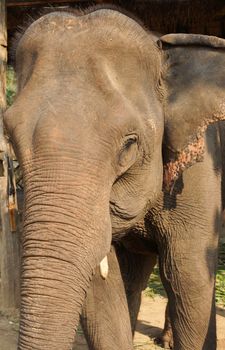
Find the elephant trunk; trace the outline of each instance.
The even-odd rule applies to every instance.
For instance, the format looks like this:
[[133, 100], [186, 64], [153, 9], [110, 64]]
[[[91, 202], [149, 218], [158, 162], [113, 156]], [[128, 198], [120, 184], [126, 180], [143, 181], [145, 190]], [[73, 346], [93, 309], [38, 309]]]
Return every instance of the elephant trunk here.
[[71, 349], [84, 298], [95, 268], [109, 251], [111, 240], [111, 225], [109, 213], [109, 193], [110, 187], [106, 182], [107, 176], [101, 177], [99, 169], [86, 166], [86, 174], [78, 164], [66, 167], [65, 163], [60, 169], [60, 162], [56, 161], [43, 168], [43, 163], [40, 167], [33, 164], [31, 169], [25, 169], [25, 206], [24, 229], [22, 242], [23, 246], [21, 294], [21, 314], [19, 344], [19, 350], [51, 350], [55, 349], [66, 350]]

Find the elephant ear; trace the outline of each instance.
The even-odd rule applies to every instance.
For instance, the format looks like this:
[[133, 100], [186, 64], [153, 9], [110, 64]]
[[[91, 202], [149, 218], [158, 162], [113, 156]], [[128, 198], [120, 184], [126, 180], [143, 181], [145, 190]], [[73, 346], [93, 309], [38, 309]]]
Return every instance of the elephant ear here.
[[164, 137], [164, 189], [170, 190], [178, 177], [185, 169], [196, 162], [201, 160], [204, 155], [204, 132], [209, 124], [221, 120], [225, 119], [225, 40], [216, 37], [210, 36], [190, 34], [170, 34], [161, 37], [158, 43], [163, 52], [163, 60], [162, 79], [163, 91], [167, 91], [164, 97], [165, 126]]

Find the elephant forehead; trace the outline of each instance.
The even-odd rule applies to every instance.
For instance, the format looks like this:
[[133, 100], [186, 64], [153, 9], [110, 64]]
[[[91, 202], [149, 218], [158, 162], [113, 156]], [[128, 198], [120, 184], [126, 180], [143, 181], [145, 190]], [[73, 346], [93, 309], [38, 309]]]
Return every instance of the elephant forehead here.
[[[124, 120], [134, 116], [143, 119], [143, 114], [154, 129], [156, 124], [155, 120], [159, 114], [160, 104], [156, 95], [155, 88], [159, 72], [158, 50], [145, 30], [135, 22], [127, 17], [118, 13], [104, 12], [96, 16], [92, 14], [80, 17], [67, 13], [54, 13], [43, 17], [30, 26], [19, 44], [17, 52], [18, 78], [21, 94], [27, 93], [34, 95], [38, 91], [40, 98], [47, 99], [47, 109], [50, 100], [56, 109], [54, 97], [60, 96], [60, 103], [65, 111], [65, 102], [68, 109], [72, 108], [83, 112], [92, 110], [98, 115], [117, 116]], [[27, 90], [23, 89], [27, 84]]]
[[118, 11], [107, 9], [99, 9], [85, 14], [72, 12], [55, 12], [42, 16], [31, 24], [25, 33], [33, 39], [37, 38], [41, 33], [50, 34], [56, 34], [65, 32], [70, 35], [72, 31], [75, 36], [91, 28], [91, 33], [99, 33], [102, 39], [107, 39], [109, 42], [113, 36], [118, 38], [126, 38], [126, 40], [134, 45], [143, 46], [148, 43], [151, 46], [157, 48], [154, 44], [149, 42], [150, 35], [143, 27], [134, 20]]
[[69, 32], [75, 28], [77, 33], [81, 32], [85, 30], [85, 26], [84, 22], [79, 21], [75, 15], [70, 13], [62, 12], [54, 12], [47, 15], [41, 17], [37, 20], [32, 23], [25, 32], [26, 39], [32, 38], [34, 40], [39, 38], [41, 34], [49, 35], [49, 34], [53, 35], [57, 33], [61, 33], [66, 30], [69, 35]]
[[92, 65], [94, 70], [98, 62], [102, 63], [104, 59], [117, 65], [117, 69], [121, 68], [121, 74], [125, 67], [132, 68], [137, 80], [138, 72], [143, 66], [147, 65], [146, 61], [149, 61], [148, 57], [140, 52], [137, 46], [129, 45], [129, 43], [124, 40], [113, 37], [108, 40], [101, 37], [101, 33], [93, 32], [91, 27], [87, 27], [82, 30], [74, 30], [70, 31], [57, 29], [54, 31], [49, 30], [41, 31], [33, 36], [33, 33], [27, 32], [18, 47], [17, 54], [17, 61], [23, 60], [25, 56], [35, 54], [44, 60], [43, 65], [48, 69], [49, 65], [53, 65], [57, 69], [66, 70], [70, 69], [75, 71], [79, 68], [86, 68], [88, 63]]
[[77, 44], [68, 51], [65, 42], [61, 46], [57, 41], [54, 45], [36, 50], [32, 49], [29, 53], [25, 51], [19, 62], [18, 79], [21, 90], [29, 81], [31, 89], [38, 88], [39, 92], [42, 85], [48, 93], [48, 99], [56, 90], [60, 95], [62, 99], [67, 94], [73, 98], [73, 102], [80, 100], [90, 106], [94, 103], [107, 105], [109, 111], [112, 107], [115, 111], [115, 105], [120, 106], [120, 113], [124, 113], [123, 108], [130, 109], [130, 112], [149, 117], [150, 112], [149, 110], [150, 106], [154, 107], [157, 103], [157, 99], [155, 89], [154, 77], [142, 66], [139, 56], [134, 54], [133, 49], [131, 50], [122, 47], [120, 52], [116, 52], [111, 48], [100, 48], [93, 51], [87, 47], [83, 47]]
[[[84, 58], [90, 56], [95, 57], [96, 52], [114, 59], [119, 56], [122, 61], [123, 56], [130, 57], [127, 63], [129, 65], [132, 57], [141, 60], [143, 67], [146, 63], [145, 60], [149, 62], [153, 65], [157, 65], [158, 50], [151, 37], [141, 26], [130, 18], [116, 11], [111, 11], [101, 10], [82, 16], [75, 16], [74, 14], [58, 12], [46, 15], [37, 20], [28, 28], [19, 42], [17, 53], [17, 58], [28, 53], [32, 50], [44, 54], [51, 53], [59, 62], [67, 58], [68, 62], [64, 62], [64, 66], [75, 59]], [[138, 65], [135, 66], [136, 70], [138, 70]]]

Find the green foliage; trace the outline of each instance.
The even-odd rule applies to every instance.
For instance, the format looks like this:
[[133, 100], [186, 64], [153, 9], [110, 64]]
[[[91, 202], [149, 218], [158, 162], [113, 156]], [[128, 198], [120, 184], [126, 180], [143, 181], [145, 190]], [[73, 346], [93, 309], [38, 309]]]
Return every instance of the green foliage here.
[[16, 81], [14, 71], [12, 67], [8, 66], [7, 71], [7, 83], [6, 92], [7, 106], [10, 106], [13, 102], [14, 98], [16, 94]]
[[216, 281], [216, 302], [220, 305], [224, 307], [225, 307], [225, 266], [224, 266], [220, 268], [219, 268], [217, 272]]
[[219, 252], [218, 267], [216, 279], [216, 302], [220, 305], [224, 307], [225, 307], [225, 243], [222, 243], [220, 246]]
[[154, 298], [155, 295], [160, 295], [164, 297], [166, 297], [166, 293], [162, 284], [161, 281], [159, 274], [159, 270], [158, 266], [156, 266], [153, 271], [150, 277], [147, 288], [145, 291], [146, 295], [150, 296], [150, 297]]

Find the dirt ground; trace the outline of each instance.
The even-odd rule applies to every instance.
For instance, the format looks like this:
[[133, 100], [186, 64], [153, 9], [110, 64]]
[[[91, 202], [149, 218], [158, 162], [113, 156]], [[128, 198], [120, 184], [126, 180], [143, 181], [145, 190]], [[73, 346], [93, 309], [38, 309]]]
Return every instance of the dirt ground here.
[[[143, 298], [138, 320], [137, 329], [134, 341], [134, 348], [140, 350], [151, 350], [162, 349], [155, 345], [153, 339], [160, 333], [163, 326], [166, 301], [166, 299], [158, 296], [153, 299], [144, 295]], [[13, 318], [9, 319], [0, 315], [0, 350], [16, 350], [18, 327], [17, 322], [13, 321]], [[217, 307], [217, 331], [218, 343], [217, 350], [225, 350], [225, 309]], [[76, 343], [73, 349], [80, 350], [88, 350], [85, 340], [80, 331], [76, 338]]]

